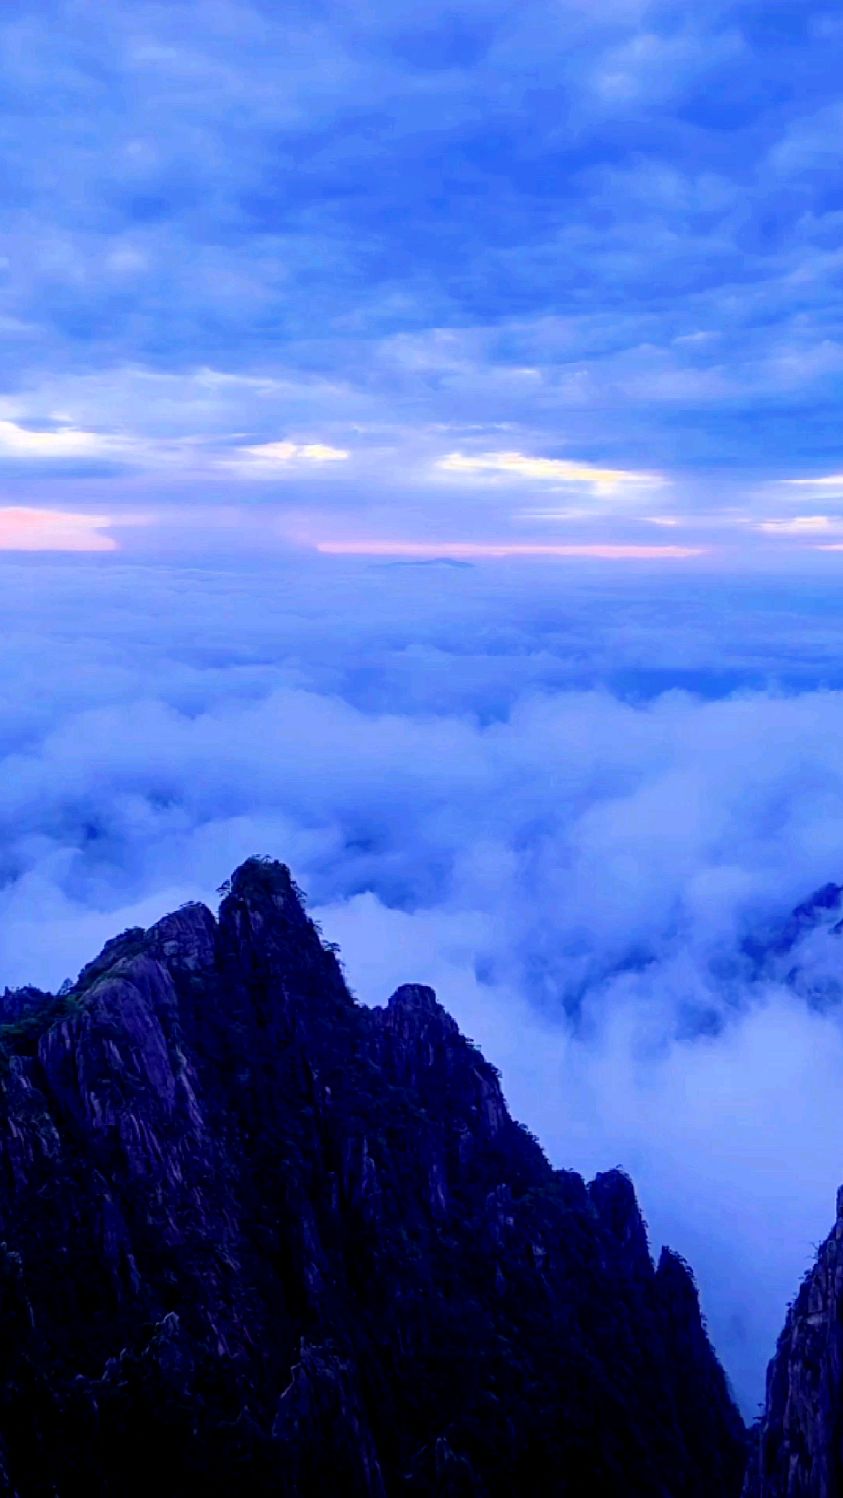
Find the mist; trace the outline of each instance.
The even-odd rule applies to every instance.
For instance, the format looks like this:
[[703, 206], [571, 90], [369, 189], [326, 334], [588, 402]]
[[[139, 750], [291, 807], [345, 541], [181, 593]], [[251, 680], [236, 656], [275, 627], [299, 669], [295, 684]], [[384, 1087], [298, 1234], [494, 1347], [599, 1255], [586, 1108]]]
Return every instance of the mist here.
[[151, 921], [188, 898], [215, 903], [215, 889], [242, 858], [259, 851], [288, 861], [328, 936], [341, 944], [349, 982], [363, 1003], [381, 1002], [400, 981], [432, 982], [445, 1005], [499, 1067], [512, 1112], [538, 1134], [554, 1164], [590, 1172], [620, 1164], [633, 1176], [656, 1250], [666, 1240], [693, 1263], [714, 1342], [747, 1413], [754, 1413], [787, 1301], [830, 1223], [843, 1164], [843, 1124], [837, 1106], [843, 1049], [836, 938], [820, 933], [793, 964], [758, 961], [753, 953], [783, 927], [790, 910], [828, 880], [843, 879], [843, 675], [833, 588], [819, 580], [679, 579], [514, 563], [475, 568], [399, 567], [325, 559], [237, 565], [6, 558], [2, 565], [0, 848], [0, 982], [56, 987], [122, 927]]

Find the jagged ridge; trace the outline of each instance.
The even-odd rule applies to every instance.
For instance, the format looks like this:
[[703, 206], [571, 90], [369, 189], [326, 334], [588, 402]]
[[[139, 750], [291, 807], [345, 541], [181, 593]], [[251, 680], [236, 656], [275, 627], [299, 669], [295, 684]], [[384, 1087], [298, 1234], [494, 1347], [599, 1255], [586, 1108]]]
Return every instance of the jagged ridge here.
[[204, 906], [188, 905], [147, 931], [124, 932], [61, 997], [5, 995], [0, 1076], [0, 1490], [18, 1495], [228, 1493], [299, 1495], [508, 1495], [520, 1493], [706, 1498], [739, 1492], [743, 1465], [743, 1428], [705, 1335], [690, 1270], [667, 1251], [654, 1269], [631, 1184], [616, 1170], [591, 1182], [550, 1168], [538, 1145], [507, 1113], [497, 1075], [425, 987], [404, 986], [380, 1009], [361, 1008], [350, 997], [334, 952], [322, 944], [285, 866], [255, 858], [234, 873], [216, 920]]

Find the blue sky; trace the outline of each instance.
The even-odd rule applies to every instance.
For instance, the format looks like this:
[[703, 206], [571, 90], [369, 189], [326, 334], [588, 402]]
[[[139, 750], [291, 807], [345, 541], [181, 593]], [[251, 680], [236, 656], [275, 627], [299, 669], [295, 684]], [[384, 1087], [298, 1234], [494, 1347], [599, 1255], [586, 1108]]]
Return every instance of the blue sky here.
[[841, 262], [843, 227], [839, 158], [843, 18], [829, 4], [582, 0], [272, 4], [246, 0], [156, 4], [42, 0], [7, 8], [0, 23], [0, 154], [4, 186], [0, 378], [0, 546], [131, 548], [395, 544], [417, 550], [569, 546], [680, 563], [688, 551], [725, 564], [744, 559], [797, 564], [843, 542]]

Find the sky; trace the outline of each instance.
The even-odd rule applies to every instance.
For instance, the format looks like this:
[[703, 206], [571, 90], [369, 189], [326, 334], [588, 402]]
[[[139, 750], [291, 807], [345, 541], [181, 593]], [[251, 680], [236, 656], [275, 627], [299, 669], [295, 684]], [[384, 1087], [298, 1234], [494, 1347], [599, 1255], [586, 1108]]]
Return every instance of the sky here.
[[841, 322], [840, 63], [843, 23], [836, 7], [811, 0], [715, 0], [701, 7], [669, 0], [396, 0], [389, 7], [364, 0], [203, 0], [114, 0], [23, 0], [0, 16], [0, 162], [5, 190], [0, 276], [0, 549], [130, 550], [336, 548], [475, 555], [478, 548], [547, 548], [629, 564], [799, 566], [843, 543], [843, 471], [838, 422], [843, 363]]
[[2, 225], [0, 268], [0, 983], [58, 986], [117, 931], [214, 892], [239, 860], [259, 851], [289, 862], [364, 1002], [381, 1002], [400, 981], [426, 981], [501, 1070], [514, 1113], [538, 1133], [554, 1163], [589, 1173], [620, 1164], [633, 1174], [656, 1250], [666, 1240], [693, 1262], [712, 1334], [747, 1413], [754, 1414], [786, 1305], [830, 1224], [843, 1171], [843, 950], [824, 924], [783, 961], [774, 946], [792, 908], [843, 873], [843, 422], [843, 205], [839, 185], [843, 17], [825, 4], [624, 0], [412, 0], [205, 1], [37, 0], [0, 13]]

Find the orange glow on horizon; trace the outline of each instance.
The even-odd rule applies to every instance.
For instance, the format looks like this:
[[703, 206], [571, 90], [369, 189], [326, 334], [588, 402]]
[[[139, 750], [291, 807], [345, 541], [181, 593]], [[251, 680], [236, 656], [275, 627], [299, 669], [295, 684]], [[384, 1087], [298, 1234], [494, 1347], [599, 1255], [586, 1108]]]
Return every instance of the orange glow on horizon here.
[[325, 554], [342, 555], [452, 558], [563, 557], [587, 557], [618, 560], [681, 559], [704, 555], [709, 548], [663, 545], [594, 543], [590, 544], [443, 542], [428, 543], [404, 541], [373, 540], [369, 541], [323, 541], [315, 543], [316, 550]]

